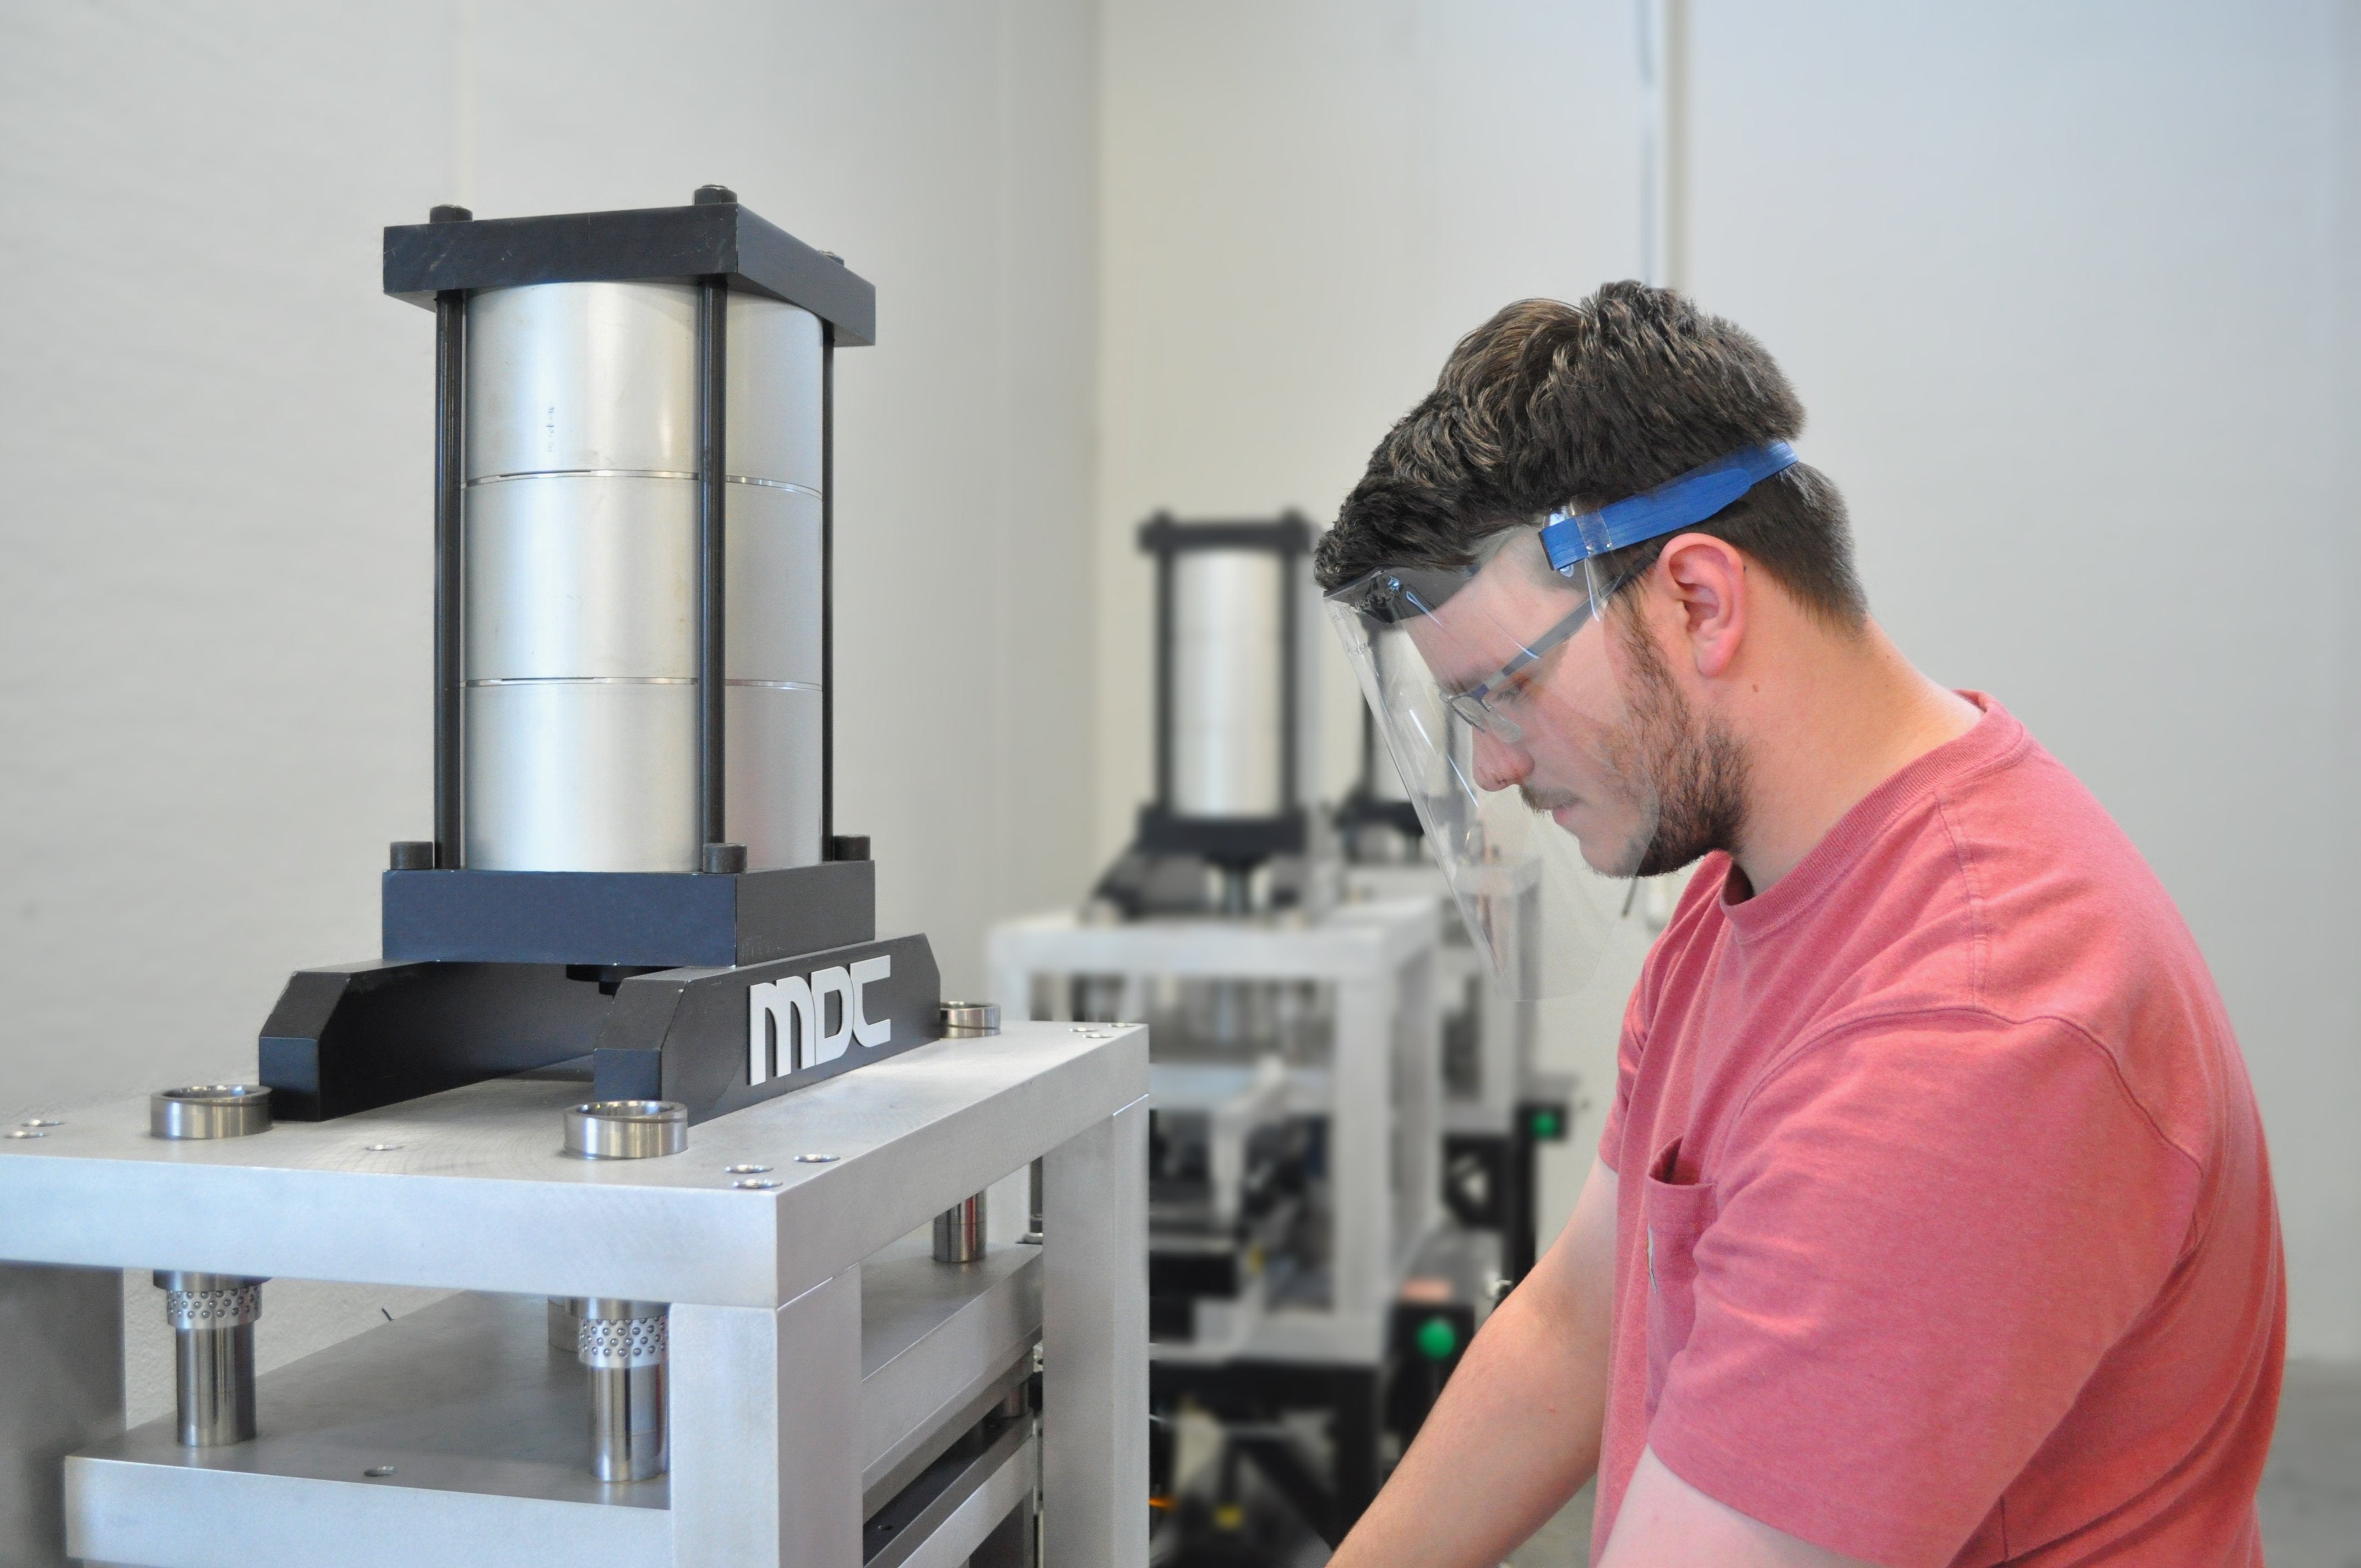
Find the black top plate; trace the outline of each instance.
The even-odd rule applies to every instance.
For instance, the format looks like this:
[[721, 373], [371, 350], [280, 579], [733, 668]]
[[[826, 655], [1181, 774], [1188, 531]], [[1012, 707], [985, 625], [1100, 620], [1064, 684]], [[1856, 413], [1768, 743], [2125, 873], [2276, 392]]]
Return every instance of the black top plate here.
[[750, 289], [812, 312], [832, 326], [838, 346], [874, 344], [875, 291], [870, 282], [734, 202], [672, 207], [398, 225], [384, 230], [383, 286], [387, 293], [430, 308], [437, 292], [566, 281], [634, 280], [726, 276], [733, 287]]

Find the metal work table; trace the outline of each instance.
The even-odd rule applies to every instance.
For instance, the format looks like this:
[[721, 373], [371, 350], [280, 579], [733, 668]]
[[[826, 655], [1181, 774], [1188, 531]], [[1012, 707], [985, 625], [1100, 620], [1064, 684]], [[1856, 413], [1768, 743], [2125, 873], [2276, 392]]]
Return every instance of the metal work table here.
[[[1017, 1024], [995, 1037], [940, 1041], [694, 1127], [685, 1154], [608, 1164], [560, 1152], [560, 1113], [585, 1087], [555, 1074], [499, 1080], [357, 1115], [209, 1144], [150, 1138], [145, 1100], [111, 1105], [0, 1145], [0, 1293], [17, 1297], [16, 1316], [87, 1317], [58, 1266], [160, 1268], [456, 1288], [465, 1293], [261, 1378], [258, 1440], [214, 1449], [180, 1448], [164, 1421], [84, 1447], [63, 1466], [68, 1552], [96, 1562], [169, 1565], [573, 1563], [587, 1550], [616, 1562], [851, 1568], [864, 1562], [961, 1563], [1039, 1478], [1046, 1563], [1063, 1568], [1143, 1563], [1146, 1475], [1144, 1031]], [[671, 1303], [671, 1475], [656, 1481], [602, 1485], [582, 1467], [583, 1387], [573, 1360], [549, 1350], [545, 1298], [626, 1297]], [[1044, 1239], [947, 1266], [899, 1242], [939, 1211], [1042, 1157]], [[1042, 1343], [1042, 1419], [970, 1455], [950, 1446], [1030, 1376], [1035, 1341]], [[53, 1342], [91, 1358], [120, 1356], [120, 1335], [58, 1321]], [[939, 1496], [889, 1505], [916, 1477], [956, 1471]], [[912, 1516], [905, 1540], [879, 1541], [895, 1506]]]

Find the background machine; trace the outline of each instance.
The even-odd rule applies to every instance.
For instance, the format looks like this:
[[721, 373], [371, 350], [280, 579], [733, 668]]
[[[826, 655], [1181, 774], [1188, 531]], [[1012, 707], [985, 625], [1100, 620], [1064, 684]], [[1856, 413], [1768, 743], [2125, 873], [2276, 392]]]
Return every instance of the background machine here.
[[[437, 334], [434, 839], [393, 846], [379, 959], [295, 974], [259, 1035], [258, 1080], [27, 1118], [0, 1139], [0, 1314], [20, 1370], [0, 1399], [0, 1559], [144, 1564], [624, 1563], [819, 1568], [1146, 1563], [1145, 1036], [1140, 1029], [1000, 1022], [989, 1005], [942, 1002], [926, 938], [877, 936], [866, 841], [835, 834], [830, 783], [831, 362], [836, 348], [871, 341], [874, 296], [862, 279], [707, 186], [687, 207], [477, 222], [457, 207], [385, 234], [385, 290], [432, 309]], [[440, 1302], [258, 1377], [253, 1325], [283, 1277], [443, 1288]], [[124, 1431], [122, 1270], [151, 1271], [177, 1356], [174, 1416]], [[1023, 1240], [992, 1245], [982, 1193], [1029, 1167], [1038, 1198]]]
[[[1374, 719], [1363, 709], [1359, 774], [1334, 813], [1344, 896], [1356, 899], [1430, 899], [1441, 909], [1443, 939], [1436, 960], [1441, 1030], [1443, 1200], [1455, 1223], [1500, 1235], [1502, 1275], [1511, 1282], [1521, 1279], [1534, 1263], [1539, 1237], [1539, 1146], [1567, 1137], [1578, 1096], [1574, 1076], [1543, 1071], [1535, 1059], [1541, 1005], [1494, 984], [1458, 914], [1449, 884], [1425, 850], [1423, 828], [1401, 776], [1378, 739]], [[1436, 718], [1464, 747], [1465, 723], [1446, 709]], [[1433, 791], [1429, 797], [1448, 802], [1448, 792]]]
[[1308, 641], [1317, 630], [1305, 567], [1311, 529], [1294, 515], [1268, 521], [1184, 522], [1159, 515], [1139, 532], [1157, 570], [1156, 797], [1140, 810], [1136, 840], [1102, 879], [1086, 907], [1003, 924], [990, 939], [995, 998], [1011, 1015], [1060, 1021], [1148, 1020], [1151, 1032], [1148, 1260], [1160, 1563], [1317, 1561], [1372, 1497], [1389, 1448], [1411, 1433], [1488, 1305], [1500, 1264], [1497, 1237], [1447, 1223], [1438, 1200], [1446, 1106], [1438, 1005], [1442, 909], [1425, 880], [1398, 896], [1343, 897], [1331, 820], [1312, 805]]

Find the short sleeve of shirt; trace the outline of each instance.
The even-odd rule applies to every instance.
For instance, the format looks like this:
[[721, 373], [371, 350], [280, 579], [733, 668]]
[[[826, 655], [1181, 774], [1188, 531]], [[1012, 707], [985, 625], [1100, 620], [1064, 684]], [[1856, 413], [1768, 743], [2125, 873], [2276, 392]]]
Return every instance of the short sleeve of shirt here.
[[1637, 1171], [1649, 1233], [1651, 1340], [1667, 1317], [1689, 1320], [1666, 1365], [1648, 1440], [1661, 1461], [1691, 1485], [1743, 1513], [1823, 1547], [1902, 1568], [1949, 1564], [2072, 1404], [2099, 1361], [2152, 1299], [2187, 1245], [2200, 1173], [2134, 1102], [2106, 1053], [2080, 1032], [2048, 1020], [2013, 1025], [1966, 1009], [1854, 1025], [1801, 1046], [1769, 1067], [1730, 1126], [1704, 1191]]

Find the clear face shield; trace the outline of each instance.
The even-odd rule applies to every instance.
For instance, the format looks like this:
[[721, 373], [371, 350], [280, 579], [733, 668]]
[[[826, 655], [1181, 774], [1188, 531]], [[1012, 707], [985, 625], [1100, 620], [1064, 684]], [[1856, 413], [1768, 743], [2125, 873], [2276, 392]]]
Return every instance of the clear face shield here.
[[1532, 1000], [1573, 993], [1589, 981], [1606, 944], [1613, 890], [1605, 879], [1636, 875], [1655, 839], [1661, 798], [1629, 695], [1631, 661], [1604, 609], [1620, 583], [1600, 579], [1597, 556], [1703, 521], [1796, 458], [1784, 442], [1735, 453], [1649, 492], [1587, 514], [1555, 514], [1544, 524], [1493, 535], [1472, 565], [1382, 569], [1327, 595], [1327, 607], [1390, 754], [1475, 942], [1504, 991]]

